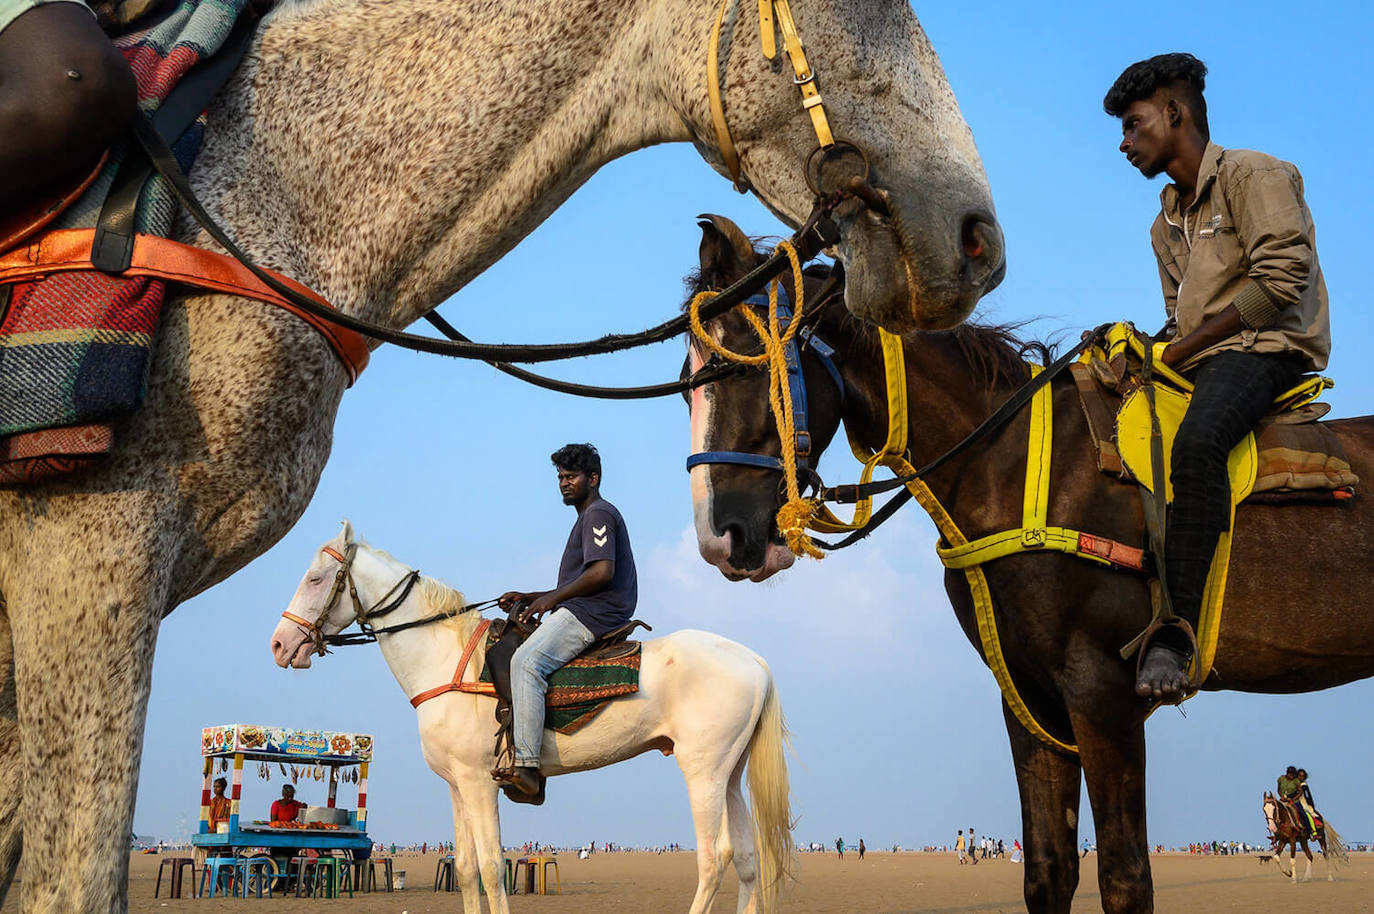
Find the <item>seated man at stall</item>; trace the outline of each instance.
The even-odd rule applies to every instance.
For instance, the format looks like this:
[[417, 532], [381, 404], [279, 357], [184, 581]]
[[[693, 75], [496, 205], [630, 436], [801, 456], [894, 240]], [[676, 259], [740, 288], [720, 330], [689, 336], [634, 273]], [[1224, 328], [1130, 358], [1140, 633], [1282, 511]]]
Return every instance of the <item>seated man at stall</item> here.
[[218, 831], [218, 824], [229, 821], [231, 806], [230, 799], [224, 795], [227, 787], [227, 780], [221, 777], [214, 780], [213, 787], [213, 795], [210, 800], [209, 807], [209, 832], [213, 834]]
[[295, 789], [292, 784], [284, 784], [282, 788], [282, 797], [270, 805], [270, 819], [272, 823], [294, 821], [305, 804], [294, 799]]

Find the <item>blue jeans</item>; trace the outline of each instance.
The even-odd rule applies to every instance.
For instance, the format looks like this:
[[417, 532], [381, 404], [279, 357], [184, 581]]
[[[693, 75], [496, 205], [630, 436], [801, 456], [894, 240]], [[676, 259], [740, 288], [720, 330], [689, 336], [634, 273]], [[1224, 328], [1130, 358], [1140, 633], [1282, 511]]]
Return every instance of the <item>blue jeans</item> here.
[[538, 628], [513, 654], [511, 662], [511, 684], [514, 721], [513, 738], [516, 766], [538, 768], [544, 728], [545, 700], [548, 678], [589, 646], [596, 638], [566, 607], [560, 607], [546, 617]]

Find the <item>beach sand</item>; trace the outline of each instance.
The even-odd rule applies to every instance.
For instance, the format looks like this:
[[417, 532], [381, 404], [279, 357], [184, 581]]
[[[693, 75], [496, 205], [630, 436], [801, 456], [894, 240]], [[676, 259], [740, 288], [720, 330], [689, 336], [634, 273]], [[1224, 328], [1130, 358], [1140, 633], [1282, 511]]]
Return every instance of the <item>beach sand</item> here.
[[[783, 910], [800, 914], [838, 914], [852, 912], [972, 914], [1024, 910], [1021, 891], [1022, 866], [1001, 860], [982, 861], [976, 866], [959, 866], [951, 853], [886, 853], [871, 851], [861, 863], [856, 854], [810, 853], [799, 856], [799, 879], [787, 894]], [[1206, 857], [1166, 853], [1151, 856], [1156, 891], [1154, 908], [1161, 914], [1276, 911], [1285, 907], [1328, 914], [1374, 913], [1374, 854], [1353, 854], [1350, 864], [1337, 871], [1335, 883], [1325, 881], [1323, 860], [1317, 856], [1311, 883], [1291, 885], [1275, 869], [1251, 856]], [[648, 912], [656, 914], [688, 910], [695, 888], [695, 855], [689, 852], [659, 854], [630, 852], [594, 855], [581, 861], [573, 854], [559, 854], [562, 896], [513, 896], [510, 905], [513, 914], [571, 914], [575, 912]], [[431, 892], [438, 855], [400, 854], [395, 867], [407, 873], [407, 890], [395, 893], [358, 894], [354, 898], [330, 899], [170, 899], [153, 897], [160, 857], [137, 853], [130, 858], [129, 911], [141, 914], [240, 912], [265, 903], [274, 910], [354, 912], [358, 914], [419, 914], [462, 911], [459, 895]], [[1095, 854], [1083, 859], [1074, 912], [1100, 912]], [[715, 902], [717, 913], [735, 910], [736, 881], [730, 869]], [[0, 912], [18, 912], [17, 885]]]

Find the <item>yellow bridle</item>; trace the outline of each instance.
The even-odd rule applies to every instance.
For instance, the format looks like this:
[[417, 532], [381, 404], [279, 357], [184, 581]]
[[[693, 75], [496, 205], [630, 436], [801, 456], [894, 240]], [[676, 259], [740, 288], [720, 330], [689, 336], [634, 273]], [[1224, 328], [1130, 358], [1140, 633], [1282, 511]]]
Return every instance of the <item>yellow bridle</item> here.
[[[783, 48], [793, 68], [794, 80], [801, 94], [803, 107], [809, 114], [820, 146], [823, 150], [836, 144], [815, 79], [815, 74], [808, 62], [787, 0], [758, 0], [761, 49], [765, 58], [771, 61], [776, 57], [775, 23], [783, 38]], [[722, 94], [720, 88], [719, 55], [720, 36], [726, 12], [736, 0], [722, 0], [708, 44], [707, 63], [707, 84], [711, 115], [720, 154], [736, 188], [742, 193], [750, 188], [742, 173], [739, 153], [733, 141], [725, 116]]]

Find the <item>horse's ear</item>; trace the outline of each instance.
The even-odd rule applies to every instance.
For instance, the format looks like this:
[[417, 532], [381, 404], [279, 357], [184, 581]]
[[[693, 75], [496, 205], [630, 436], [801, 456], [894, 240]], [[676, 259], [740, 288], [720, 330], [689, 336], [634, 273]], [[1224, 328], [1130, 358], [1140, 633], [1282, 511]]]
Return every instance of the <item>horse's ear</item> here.
[[339, 538], [341, 543], [346, 544], [354, 540], [354, 531], [349, 520], [346, 517], [342, 522], [342, 529]]
[[698, 224], [703, 233], [699, 254], [702, 277], [723, 275], [736, 276], [752, 268], [755, 257], [753, 246], [748, 238], [734, 222], [723, 216], [712, 214], [700, 214]]

